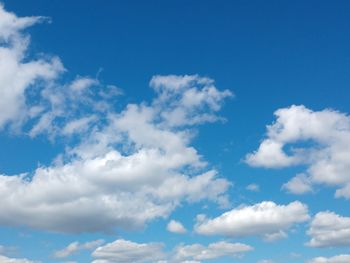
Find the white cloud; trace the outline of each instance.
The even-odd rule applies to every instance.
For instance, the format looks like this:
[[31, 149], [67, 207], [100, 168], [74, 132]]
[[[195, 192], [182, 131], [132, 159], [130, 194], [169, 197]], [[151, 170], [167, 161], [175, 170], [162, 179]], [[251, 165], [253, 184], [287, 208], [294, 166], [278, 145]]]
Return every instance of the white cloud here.
[[171, 263], [189, 263], [200, 262], [203, 260], [210, 260], [225, 257], [240, 257], [241, 255], [254, 249], [250, 246], [239, 243], [231, 243], [222, 241], [220, 242], [212, 243], [207, 246], [199, 244], [186, 245], [182, 244], [174, 248], [172, 252], [166, 253], [164, 251], [164, 245], [157, 243], [136, 243], [120, 239], [96, 249], [92, 254], [93, 257], [97, 259], [92, 262], [95, 263], [112, 263], [116, 262], [120, 263], [127, 262], [133, 262], [137, 263], [146, 262]]
[[[311, 183], [315, 183], [342, 187], [336, 191], [336, 197], [341, 197], [350, 198], [348, 189], [350, 182], [349, 169], [350, 171], [350, 151], [348, 146], [350, 143], [350, 116], [333, 110], [327, 109], [320, 111], [313, 111], [303, 106], [294, 106], [277, 110], [274, 114], [277, 118], [276, 122], [271, 125], [267, 126], [267, 136], [259, 146], [258, 150], [246, 156], [247, 163], [252, 166], [258, 166], [270, 168], [278, 168], [304, 164], [308, 166], [304, 177], [298, 176], [286, 184], [285, 188], [291, 192], [299, 194], [311, 191]], [[293, 147], [297, 142], [298, 146]]]
[[16, 128], [22, 124], [28, 116], [29, 108], [26, 99], [26, 91], [36, 83], [41, 82], [40, 86], [47, 85], [59, 75], [63, 70], [63, 66], [57, 57], [48, 58], [43, 58], [28, 60], [26, 53], [29, 43], [29, 38], [21, 32], [28, 27], [43, 20], [43, 17], [28, 17], [18, 18], [15, 14], [5, 11], [3, 5], [0, 3], [0, 95], [1, 99], [0, 108], [0, 129], [9, 123]]
[[59, 250], [54, 253], [54, 257], [59, 258], [69, 257], [70, 256], [78, 251], [83, 250], [91, 250], [96, 248], [100, 246], [104, 243], [104, 240], [100, 240], [97, 240], [84, 243], [80, 243], [77, 241], [70, 243], [68, 246], [61, 250]]
[[182, 234], [187, 232], [186, 228], [179, 222], [174, 220], [172, 220], [168, 223], [167, 228], [167, 230], [170, 232], [175, 233]]
[[[229, 90], [219, 91], [214, 85], [214, 80], [197, 76], [154, 76], [150, 83], [156, 94], [155, 98], [149, 103], [129, 104], [120, 112], [115, 111], [115, 96], [120, 94], [120, 90], [114, 86], [104, 86], [96, 79], [80, 76], [69, 83], [57, 83], [54, 79], [64, 69], [58, 59], [48, 61], [40, 60], [25, 63], [21, 61], [28, 45], [27, 38], [19, 31], [30, 25], [40, 21], [40, 18], [19, 18], [1, 8], [0, 29], [1, 42], [7, 42], [0, 50], [0, 70], [0, 94], [6, 103], [0, 105], [0, 126], [6, 123], [21, 123], [25, 119], [29, 119], [24, 128], [31, 138], [41, 134], [53, 139], [57, 136], [70, 136], [78, 134], [60, 155], [50, 165], [38, 167], [35, 171], [11, 176], [0, 174], [0, 197], [2, 201], [1, 225], [15, 226], [22, 225], [49, 231], [74, 233], [102, 231], [107, 232], [122, 228], [129, 229], [139, 228], [153, 219], [167, 217], [178, 206], [185, 202], [189, 203], [210, 200], [222, 206], [228, 206], [227, 190], [230, 184], [227, 180], [219, 177], [216, 170], [211, 169], [194, 147], [190, 146], [194, 134], [192, 125], [219, 119], [215, 114], [220, 108], [225, 98], [233, 95]], [[46, 83], [34, 84], [34, 80], [39, 78]], [[18, 75], [23, 70], [24, 79]], [[18, 44], [27, 44], [19, 49]], [[30, 93], [26, 92], [28, 88], [32, 89]]]
[[38, 261], [32, 261], [27, 259], [21, 258], [23, 259], [15, 258], [11, 258], [1, 255], [0, 256], [0, 262], [3, 263], [41, 263]]
[[309, 177], [308, 177], [304, 174], [298, 174], [288, 182], [283, 185], [282, 188], [283, 189], [287, 190], [289, 192], [295, 194], [302, 194], [306, 193], [311, 192], [313, 191], [312, 184], [312, 182]]
[[197, 75], [186, 75], [182, 76], [170, 75], [168, 76], [154, 76], [150, 82], [150, 86], [158, 93], [158, 99], [154, 101], [154, 107], [161, 107], [161, 116], [167, 125], [174, 126], [192, 125], [207, 122], [212, 122], [222, 119], [214, 114], [221, 108], [222, 103], [225, 98], [234, 96], [230, 90], [219, 91], [214, 85], [214, 81], [212, 79], [205, 77], [200, 77]]
[[325, 211], [327, 212], [320, 212], [316, 214], [312, 221], [309, 229], [307, 233], [311, 236], [311, 240], [306, 244], [312, 247], [329, 247], [346, 246], [350, 246], [350, 217], [343, 217], [332, 212]]
[[219, 258], [224, 257], [238, 257], [247, 252], [248, 252], [254, 249], [250, 246], [239, 243], [231, 243], [223, 241], [220, 242], [212, 243], [207, 246], [204, 246], [200, 244], [185, 245], [181, 245], [175, 248], [175, 262], [182, 262], [185, 260], [193, 260], [197, 261], [206, 260], [210, 260]]
[[97, 259], [92, 262], [95, 263], [128, 263], [132, 262], [137, 263], [150, 262], [154, 262], [163, 258], [165, 255], [163, 251], [163, 245], [158, 243], [141, 243], [141, 244], [121, 239], [120, 239], [113, 242], [97, 248], [92, 254], [93, 257]]
[[254, 184], [251, 184], [247, 185], [246, 189], [250, 191], [257, 192], [261, 189], [260, 188], [259, 185], [252, 183]]
[[110, 231], [115, 228], [136, 228], [155, 218], [168, 216], [181, 202], [195, 202], [207, 199], [217, 202], [222, 205], [227, 205], [226, 191], [230, 184], [227, 180], [218, 178], [216, 170], [205, 169], [206, 164], [194, 148], [189, 145], [192, 134], [186, 129], [178, 127], [174, 130], [158, 120], [161, 110], [157, 107], [145, 103], [128, 105], [121, 113], [109, 113], [105, 125], [92, 127], [93, 132], [83, 135], [83, 141], [77, 146], [69, 149], [60, 161], [48, 167], [40, 167], [30, 176], [0, 176], [0, 187], [4, 213], [0, 214], [0, 224], [11, 225], [26, 225], [36, 228], [59, 232]]
[[287, 205], [278, 205], [270, 201], [266, 201], [250, 206], [244, 206], [236, 208], [221, 215], [213, 219], [208, 219], [202, 216], [198, 218], [198, 221], [195, 227], [195, 231], [200, 234], [207, 235], [220, 235], [232, 237], [260, 236], [268, 241], [271, 241], [280, 238], [285, 237], [285, 233], [283, 231], [287, 230], [297, 223], [306, 222], [309, 218], [307, 206], [299, 202], [293, 202]]
[[312, 259], [306, 262], [309, 263], [346, 263], [350, 262], [350, 255], [339, 255], [328, 258], [324, 257], [319, 257]]
[[274, 261], [272, 260], [268, 260], [264, 259], [266, 260], [261, 260], [256, 263], [274, 263]]

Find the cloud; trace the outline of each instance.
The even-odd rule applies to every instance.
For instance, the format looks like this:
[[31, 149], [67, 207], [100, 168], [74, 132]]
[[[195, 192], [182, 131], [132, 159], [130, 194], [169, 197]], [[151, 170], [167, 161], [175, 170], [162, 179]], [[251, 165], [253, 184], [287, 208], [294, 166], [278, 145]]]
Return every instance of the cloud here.
[[11, 258], [1, 255], [0, 256], [0, 262], [3, 263], [41, 263], [38, 261], [32, 261], [27, 259]]
[[252, 183], [254, 184], [251, 184], [247, 185], [246, 189], [250, 191], [257, 192], [261, 189], [260, 188], [259, 185]]
[[258, 150], [246, 156], [246, 161], [250, 166], [273, 168], [279, 168], [300, 165], [307, 165], [307, 168], [303, 176], [298, 176], [287, 183], [284, 187], [291, 192], [299, 194], [312, 191], [311, 185], [315, 183], [341, 187], [336, 193], [336, 197], [341, 197], [350, 198], [348, 189], [350, 183], [350, 179], [348, 171], [350, 170], [350, 151], [348, 146], [350, 143], [350, 117], [343, 113], [329, 109], [318, 111], [313, 111], [303, 106], [297, 106], [293, 105], [292, 107], [280, 109], [275, 112], [276, 120], [272, 125], [267, 126], [267, 135], [260, 145]]
[[308, 177], [304, 174], [298, 174], [288, 182], [283, 185], [282, 188], [283, 189], [284, 189], [291, 193], [296, 194], [303, 194], [314, 191], [313, 190], [312, 186], [312, 182], [309, 177]]
[[213, 122], [222, 119], [215, 114], [221, 107], [222, 103], [225, 98], [234, 96], [230, 90], [219, 91], [214, 85], [214, 81], [209, 78], [196, 75], [190, 75], [178, 76], [174, 75], [162, 76], [153, 76], [150, 82], [150, 86], [155, 90], [159, 97], [154, 102], [154, 107], [161, 107], [161, 116], [167, 125], [174, 127], [178, 126], [199, 124], [207, 122]]
[[182, 234], [187, 232], [186, 228], [179, 222], [174, 220], [172, 220], [168, 223], [167, 228], [167, 230], [170, 232], [175, 233]]
[[239, 243], [231, 243], [223, 241], [220, 242], [212, 243], [207, 246], [204, 246], [200, 244], [185, 245], [181, 245], [175, 248], [175, 262], [182, 262], [185, 260], [193, 260], [197, 261], [206, 260], [210, 260], [219, 258], [224, 257], [238, 257], [244, 253], [251, 251], [253, 248], [247, 245]]
[[331, 258], [319, 257], [315, 258], [308, 261], [306, 262], [309, 263], [346, 263], [350, 262], [350, 255], [336, 255], [338, 256], [330, 257]]
[[99, 239], [99, 240], [92, 241], [84, 243], [80, 243], [77, 241], [74, 242], [69, 244], [68, 246], [61, 250], [59, 250], [54, 253], [54, 257], [59, 258], [63, 258], [68, 257], [80, 250], [91, 250], [96, 248], [100, 246], [104, 243], [104, 240]]
[[67, 142], [66, 150], [55, 158], [50, 164], [19, 175], [0, 174], [0, 196], [2, 200], [2, 212], [0, 216], [0, 224], [8, 226], [28, 226], [32, 228], [56, 232], [76, 233], [101, 231], [110, 232], [120, 229], [133, 229], [140, 228], [153, 219], [166, 217], [182, 203], [190, 203], [208, 200], [218, 203], [221, 207], [229, 205], [228, 197], [226, 192], [230, 185], [226, 179], [220, 178], [217, 171], [210, 168], [203, 158], [190, 143], [194, 136], [193, 125], [222, 119], [215, 114], [220, 110], [225, 98], [232, 96], [231, 92], [227, 90], [221, 91], [216, 88], [214, 80], [196, 75], [174, 76], [154, 76], [149, 83], [155, 94], [153, 101], [127, 105], [119, 111], [115, 110], [116, 96], [120, 95], [120, 89], [112, 85], [102, 85], [98, 79], [80, 75], [66, 83], [58, 78], [65, 69], [58, 58], [31, 60], [27, 50], [29, 38], [21, 32], [29, 26], [41, 21], [41, 17], [29, 17], [21, 18], [4, 10], [1, 5], [0, 32], [1, 44], [0, 57], [0, 93], [5, 103], [0, 105], [0, 127], [11, 125], [23, 130], [25, 134], [32, 138], [41, 135], [47, 136], [52, 141], [59, 136], [63, 136]]
[[195, 229], [197, 233], [205, 235], [221, 235], [231, 237], [260, 236], [269, 241], [270, 241], [287, 236], [284, 232], [296, 224], [304, 222], [309, 219], [308, 210], [307, 206], [297, 201], [291, 203], [287, 205], [278, 205], [270, 201], [266, 201], [250, 206], [244, 206], [236, 208], [221, 215], [213, 219], [208, 219], [202, 216], [199, 217]]
[[63, 70], [63, 66], [57, 57], [48, 57], [28, 60], [26, 53], [30, 40], [22, 31], [36, 23], [43, 21], [43, 17], [28, 17], [18, 18], [15, 14], [5, 11], [3, 5], [0, 3], [0, 95], [1, 99], [0, 110], [0, 129], [9, 124], [15, 127], [20, 126], [28, 117], [30, 110], [26, 100], [26, 94], [29, 89], [33, 89], [35, 83], [41, 83], [37, 86], [49, 85]]
[[146, 262], [171, 263], [181, 263], [200, 262], [203, 260], [210, 260], [225, 257], [238, 257], [247, 252], [248, 252], [254, 249], [247, 245], [239, 243], [231, 243], [222, 241], [220, 242], [212, 243], [207, 246], [199, 244], [186, 245], [182, 244], [174, 248], [172, 252], [166, 253], [164, 251], [164, 245], [157, 243], [136, 243], [120, 239], [96, 249], [92, 254], [93, 257], [97, 259], [92, 262], [95, 263], [112, 263], [116, 262], [120, 263], [127, 262], [133, 262], [137, 263]]
[[312, 247], [331, 247], [346, 246], [350, 246], [350, 217], [343, 217], [332, 212], [327, 211], [317, 213], [311, 222], [310, 227], [307, 234], [311, 236], [311, 240], [306, 244]]
[[154, 262], [160, 259], [164, 258], [163, 245], [158, 243], [147, 243], [149, 244], [141, 243], [141, 244], [121, 239], [120, 239], [113, 242], [97, 248], [92, 254], [93, 257], [97, 259], [92, 262], [95, 263], [127, 263], [132, 262], [137, 263], [150, 262]]

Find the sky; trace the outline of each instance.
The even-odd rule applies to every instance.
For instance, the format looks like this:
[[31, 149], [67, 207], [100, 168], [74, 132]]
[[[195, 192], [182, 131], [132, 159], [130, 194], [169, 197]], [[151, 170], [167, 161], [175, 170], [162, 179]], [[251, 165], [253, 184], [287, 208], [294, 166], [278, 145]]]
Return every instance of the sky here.
[[0, 263], [217, 263], [230, 262], [253, 263], [350, 263], [350, 103], [350, 30], [349, 1], [271, 1], [240, 0], [194, 1], [135, 1], [0, 0]]

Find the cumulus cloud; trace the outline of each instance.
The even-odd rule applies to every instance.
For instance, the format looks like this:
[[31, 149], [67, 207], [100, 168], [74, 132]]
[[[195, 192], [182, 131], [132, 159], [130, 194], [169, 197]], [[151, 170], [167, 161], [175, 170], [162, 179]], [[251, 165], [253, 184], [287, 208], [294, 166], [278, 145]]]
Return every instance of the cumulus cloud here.
[[307, 233], [311, 236], [311, 240], [306, 244], [312, 247], [331, 247], [346, 246], [350, 246], [350, 217], [343, 217], [332, 212], [327, 211], [317, 213], [311, 222], [310, 227]]
[[150, 82], [150, 86], [157, 92], [158, 97], [154, 102], [155, 107], [159, 107], [162, 108], [161, 116], [165, 121], [166, 124], [174, 127], [178, 126], [198, 124], [206, 122], [212, 122], [222, 119], [215, 114], [221, 107], [222, 103], [225, 98], [233, 96], [232, 92], [228, 90], [220, 91], [216, 88], [212, 79], [205, 77], [201, 77], [197, 75], [190, 75], [178, 76], [174, 75], [162, 76], [153, 76]]
[[350, 151], [348, 146], [350, 143], [350, 117], [343, 113], [329, 109], [318, 111], [313, 111], [303, 106], [297, 106], [293, 105], [292, 107], [280, 109], [275, 112], [276, 120], [272, 125], [267, 126], [267, 136], [259, 146], [258, 150], [246, 156], [246, 161], [249, 165], [258, 167], [277, 168], [299, 165], [307, 165], [307, 168], [303, 176], [298, 176], [287, 183], [284, 188], [291, 192], [299, 194], [303, 193], [310, 192], [312, 184], [316, 183], [341, 187], [336, 191], [336, 196], [348, 198], [350, 197], [348, 189], [350, 181]]
[[38, 261], [32, 261], [27, 259], [21, 258], [23, 259], [15, 258], [11, 258], [1, 255], [0, 256], [0, 262], [3, 263], [41, 263]]
[[195, 231], [200, 234], [207, 235], [221, 235], [231, 237], [260, 236], [267, 241], [272, 241], [286, 236], [285, 231], [292, 227], [293, 225], [307, 221], [309, 218], [307, 206], [297, 201], [291, 203], [287, 205], [278, 205], [270, 201], [266, 201], [250, 206], [244, 206], [233, 209], [213, 219], [208, 219], [203, 216], [198, 216]]
[[150, 262], [154, 262], [163, 258], [165, 255], [163, 251], [163, 244], [155, 243], [136, 243], [126, 240], [120, 239], [113, 242], [97, 248], [92, 254], [93, 257], [97, 259], [92, 262], [95, 263], [127, 263], [132, 262], [137, 263]]
[[283, 185], [282, 188], [283, 189], [287, 190], [289, 192], [295, 194], [302, 194], [306, 193], [311, 192], [313, 191], [312, 184], [312, 182], [309, 177], [308, 177], [304, 174], [298, 174], [288, 182]]
[[220, 242], [212, 243], [207, 246], [204, 246], [200, 244], [185, 245], [181, 245], [175, 248], [175, 262], [184, 262], [184, 260], [193, 260], [197, 261], [208, 260], [216, 259], [222, 257], [238, 257], [243, 254], [250, 251], [254, 249], [250, 246], [240, 243], [231, 243], [222, 241]]
[[24, 34], [23, 30], [37, 23], [43, 21], [43, 17], [27, 17], [19, 18], [14, 14], [6, 11], [1, 3], [0, 5], [0, 95], [1, 99], [0, 110], [0, 129], [11, 122], [12, 126], [20, 126], [28, 116], [27, 115], [30, 111], [26, 99], [26, 93], [28, 89], [33, 88], [34, 84], [41, 82], [40, 85], [47, 85], [59, 75], [64, 70], [60, 60], [56, 57], [27, 60], [26, 53], [29, 43], [29, 37]]
[[96, 248], [100, 246], [104, 243], [104, 240], [99, 239], [99, 240], [92, 241], [84, 243], [80, 243], [77, 241], [70, 243], [68, 246], [61, 250], [59, 250], [54, 253], [54, 257], [59, 258], [63, 258], [68, 257], [80, 250], [91, 250]]
[[210, 260], [225, 257], [236, 257], [243, 256], [241, 255], [254, 249], [250, 246], [239, 243], [231, 243], [223, 241], [212, 243], [207, 246], [199, 244], [186, 245], [182, 244], [174, 248], [172, 252], [164, 253], [164, 244], [154, 243], [136, 243], [120, 239], [100, 247], [95, 250], [92, 254], [92, 256], [97, 259], [92, 262], [95, 263], [112, 263], [116, 262], [120, 263], [127, 262], [147, 262], [170, 263], [181, 263], [200, 262], [204, 260]]
[[182, 234], [187, 232], [186, 228], [181, 224], [182, 223], [174, 220], [171, 220], [167, 225], [167, 230], [170, 232], [175, 233]]
[[10, 175], [0, 174], [0, 196], [2, 200], [2, 212], [0, 216], [0, 225], [16, 226], [21, 225], [50, 231], [74, 233], [102, 231], [109, 232], [118, 229], [133, 229], [143, 227], [148, 221], [161, 217], [166, 217], [178, 206], [185, 202], [189, 203], [210, 200], [226, 207], [229, 203], [226, 192], [230, 184], [226, 179], [220, 178], [216, 170], [210, 168], [195, 148], [191, 146], [193, 125], [221, 119], [216, 114], [220, 109], [225, 98], [232, 96], [231, 92], [227, 90], [221, 91], [216, 88], [213, 80], [195, 75], [175, 76], [154, 76], [149, 83], [156, 97], [151, 101], [128, 105], [120, 111], [115, 111], [115, 96], [120, 95], [120, 89], [112, 85], [103, 86], [98, 79], [80, 75], [68, 83], [60, 83], [58, 77], [64, 69], [58, 58], [31, 60], [29, 54], [23, 62], [30, 39], [21, 32], [29, 26], [41, 21], [41, 17], [29, 17], [21, 18], [4, 10], [2, 5], [0, 11], [0, 45], [0, 94], [4, 102], [0, 107], [0, 127], [8, 124], [21, 126], [30, 137], [46, 134], [51, 140], [58, 136], [75, 137], [67, 142], [66, 150], [55, 158], [51, 164], [20, 175]]
[[327, 258], [325, 257], [317, 257], [306, 262], [309, 263], [346, 263], [350, 262], [350, 255], [345, 255], [339, 255]]

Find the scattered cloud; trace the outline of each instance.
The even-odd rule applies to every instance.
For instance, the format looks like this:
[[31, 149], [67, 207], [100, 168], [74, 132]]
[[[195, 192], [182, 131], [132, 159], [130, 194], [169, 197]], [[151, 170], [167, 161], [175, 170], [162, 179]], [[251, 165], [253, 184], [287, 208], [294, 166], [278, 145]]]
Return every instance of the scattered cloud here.
[[208, 219], [203, 216], [198, 216], [195, 231], [200, 234], [207, 235], [219, 235], [231, 237], [260, 236], [268, 241], [272, 241], [286, 236], [285, 231], [292, 227], [293, 225], [307, 221], [309, 218], [307, 206], [297, 201], [291, 203], [287, 205], [278, 205], [270, 201], [266, 201], [250, 206], [242, 206], [231, 210], [213, 219]]
[[174, 220], [172, 220], [168, 223], [167, 228], [167, 230], [170, 232], [175, 233], [182, 234], [187, 232], [186, 228], [179, 222]]
[[243, 254], [252, 250], [252, 247], [241, 243], [231, 243], [223, 241], [210, 244], [206, 246], [199, 244], [186, 245], [182, 244], [174, 248], [172, 252], [164, 253], [164, 245], [157, 243], [136, 243], [120, 239], [101, 247], [97, 248], [91, 255], [97, 259], [92, 263], [112, 263], [116, 262], [120, 263], [127, 262], [147, 262], [170, 263], [200, 262], [203, 260], [210, 260], [225, 257], [239, 257]]
[[350, 262], [350, 255], [339, 255], [328, 258], [324, 257], [319, 257], [312, 259], [306, 262], [309, 263], [346, 263]]
[[307, 233], [312, 239], [306, 244], [312, 247], [331, 247], [346, 246], [350, 246], [350, 217], [343, 217], [333, 212], [326, 211], [317, 213], [311, 222], [310, 227]]
[[0, 185], [3, 211], [0, 215], [0, 224], [10, 226], [26, 226], [47, 231], [73, 233], [102, 231], [109, 232], [119, 229], [133, 229], [142, 227], [148, 222], [154, 219], [167, 217], [177, 207], [185, 202], [191, 203], [209, 199], [223, 207], [229, 204], [227, 193], [230, 182], [224, 178], [220, 178], [216, 170], [210, 168], [203, 158], [191, 144], [195, 134], [193, 130], [194, 125], [221, 120], [216, 114], [223, 104], [225, 99], [233, 95], [229, 90], [220, 91], [215, 86], [214, 80], [196, 75], [171, 76], [154, 76], [149, 83], [156, 96], [149, 102], [144, 101], [137, 104], [129, 104], [117, 111], [115, 107], [115, 96], [120, 95], [120, 89], [112, 85], [102, 85], [98, 79], [85, 76], [78, 76], [65, 84], [59, 77], [65, 70], [58, 57], [30, 61], [30, 55], [26, 56], [29, 39], [22, 31], [29, 26], [41, 21], [41, 17], [30, 17], [20, 18], [1, 7], [0, 30], [0, 92], [6, 104], [0, 104], [0, 127], [11, 125], [22, 129], [31, 137], [45, 135], [52, 140], [61, 135], [67, 140], [67, 149], [50, 164], [19, 175], [0, 174]]
[[246, 161], [249, 165], [258, 167], [279, 168], [300, 165], [307, 165], [307, 169], [303, 175], [299, 175], [284, 185], [284, 188], [293, 193], [300, 194], [312, 191], [311, 185], [315, 183], [341, 187], [336, 192], [336, 197], [341, 197], [350, 198], [349, 191], [350, 178], [348, 172], [350, 169], [350, 151], [348, 146], [350, 142], [350, 117], [343, 113], [329, 109], [318, 111], [313, 111], [303, 106], [297, 106], [293, 105], [292, 107], [280, 109], [275, 112], [276, 122], [271, 125], [267, 126], [267, 136], [259, 146], [258, 150], [246, 156]]
[[150, 262], [154, 262], [163, 258], [164, 258], [163, 244], [155, 243], [147, 243], [149, 244], [141, 243], [141, 244], [121, 239], [97, 248], [92, 254], [93, 257], [96, 258], [92, 263], [127, 263], [132, 262], [137, 263]]
[[184, 260], [193, 260], [197, 261], [206, 260], [210, 260], [219, 258], [224, 257], [239, 257], [244, 253], [254, 250], [251, 246], [239, 243], [231, 243], [222, 241], [220, 242], [212, 243], [207, 246], [204, 246], [200, 244], [185, 245], [181, 245], [175, 248], [175, 262], [184, 262]]
[[11, 258], [1, 255], [0, 256], [0, 262], [3, 263], [41, 263], [38, 261], [32, 261], [27, 259], [21, 258], [23, 259], [17, 258]]
[[256, 184], [252, 183], [252, 184], [247, 185], [246, 189], [250, 191], [256, 192], [260, 191], [260, 186]]
[[61, 250], [59, 250], [54, 253], [54, 257], [59, 258], [63, 258], [68, 257], [80, 250], [92, 250], [100, 246], [104, 243], [104, 240], [99, 239], [99, 240], [92, 241], [84, 243], [80, 243], [77, 241], [74, 242], [69, 244], [68, 246]]
[[309, 177], [308, 177], [304, 174], [298, 174], [293, 178], [282, 186], [282, 188], [290, 193], [295, 194], [303, 194], [308, 193], [313, 191], [312, 184], [312, 182]]

